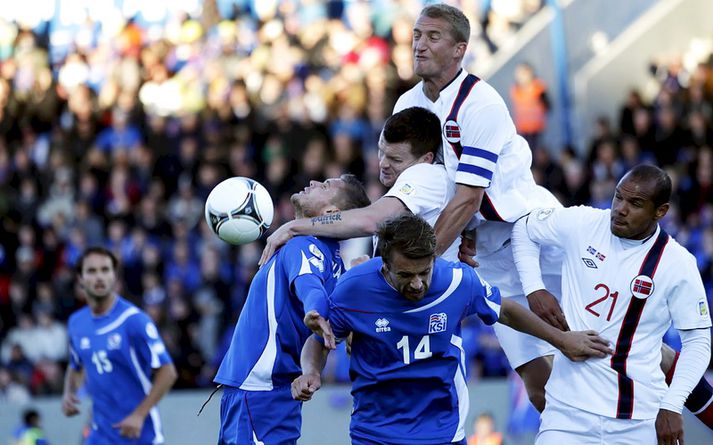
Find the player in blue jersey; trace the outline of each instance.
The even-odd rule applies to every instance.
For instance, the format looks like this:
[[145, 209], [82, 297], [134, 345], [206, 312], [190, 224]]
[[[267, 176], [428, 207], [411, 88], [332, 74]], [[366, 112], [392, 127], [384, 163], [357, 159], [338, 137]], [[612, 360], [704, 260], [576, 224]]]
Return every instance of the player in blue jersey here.
[[77, 262], [76, 268], [80, 286], [85, 292], [88, 305], [72, 314], [68, 323], [70, 347], [70, 360], [65, 378], [62, 408], [65, 415], [73, 416], [79, 413], [79, 400], [76, 393], [83, 381], [92, 400], [92, 426], [87, 445], [142, 444], [164, 444], [164, 439], [157, 404], [177, 379], [176, 370], [155, 325], [145, 313], [116, 293], [118, 261], [111, 251], [98, 247], [93, 247], [86, 250]]
[[[328, 308], [326, 299], [344, 270], [337, 240], [306, 236], [294, 238], [272, 256], [260, 269], [252, 281], [246, 302], [239, 318], [230, 347], [223, 360], [214, 381], [225, 386], [221, 404], [221, 425], [218, 444], [295, 444], [300, 435], [301, 421], [301, 403], [291, 398], [290, 384], [301, 372], [299, 360], [300, 352], [311, 331], [303, 323], [305, 312], [312, 311], [326, 317]], [[312, 181], [305, 190], [292, 196], [291, 200], [297, 216], [330, 219], [330, 213], [366, 206], [370, 203], [364, 188], [353, 175], [344, 175], [324, 182]], [[330, 336], [328, 325], [323, 318], [321, 328]]]
[[[421, 217], [408, 213], [386, 222], [378, 231], [379, 249], [382, 255], [352, 269], [341, 278], [330, 298], [330, 322], [335, 336], [342, 338], [353, 332], [350, 371], [354, 401], [350, 431], [352, 444], [465, 444], [464, 424], [468, 410], [468, 397], [465, 380], [465, 359], [459, 325], [466, 316], [477, 315], [488, 325], [498, 321], [521, 331], [541, 338], [560, 348], [568, 358], [580, 361], [592, 356], [604, 357], [611, 352], [606, 342], [593, 331], [579, 332], [564, 332], [547, 324], [522, 306], [507, 299], [501, 299], [499, 290], [480, 279], [474, 270], [466, 264], [435, 259], [436, 240], [433, 228]], [[307, 341], [302, 354], [303, 375], [292, 383], [293, 398], [307, 401], [320, 386], [320, 375], [328, 349], [314, 336]], [[316, 313], [309, 313], [306, 322], [311, 328], [320, 319]]]

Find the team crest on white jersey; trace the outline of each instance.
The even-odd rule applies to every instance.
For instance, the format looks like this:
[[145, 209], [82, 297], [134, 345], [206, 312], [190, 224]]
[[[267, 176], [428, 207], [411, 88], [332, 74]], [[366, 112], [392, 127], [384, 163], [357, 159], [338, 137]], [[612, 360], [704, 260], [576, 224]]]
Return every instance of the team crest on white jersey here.
[[445, 332], [447, 327], [447, 313], [436, 313], [429, 316], [429, 322], [428, 333], [431, 334], [442, 332]]
[[449, 143], [459, 143], [461, 139], [461, 130], [459, 125], [456, 121], [452, 120], [447, 120], [444, 125], [443, 130], [444, 135], [446, 139]]
[[391, 328], [387, 325], [389, 325], [389, 321], [385, 318], [380, 318], [375, 321], [376, 329], [375, 329], [377, 333], [384, 332], [390, 332]]
[[537, 212], [536, 217], [539, 221], [542, 221], [548, 218], [553, 213], [554, 209], [555, 208], [544, 208], [546, 209], [541, 209]]
[[630, 285], [630, 289], [634, 297], [641, 299], [645, 299], [652, 295], [654, 291], [654, 284], [653, 280], [649, 276], [643, 275], [639, 275], [633, 279]]
[[404, 194], [405, 195], [411, 195], [415, 190], [415, 188], [411, 185], [407, 183], [406, 182], [399, 190], [399, 192]]
[[110, 350], [115, 350], [120, 348], [122, 339], [120, 334], [119, 333], [115, 333], [111, 335], [110, 335], [107, 340], [107, 349]]
[[709, 312], [709, 311], [706, 299], [700, 299], [698, 303], [698, 311], [700, 316], [704, 317], [708, 316]]
[[80, 346], [78, 347], [83, 350], [90, 349], [90, 341], [88, 337], [82, 337], [80, 341]]

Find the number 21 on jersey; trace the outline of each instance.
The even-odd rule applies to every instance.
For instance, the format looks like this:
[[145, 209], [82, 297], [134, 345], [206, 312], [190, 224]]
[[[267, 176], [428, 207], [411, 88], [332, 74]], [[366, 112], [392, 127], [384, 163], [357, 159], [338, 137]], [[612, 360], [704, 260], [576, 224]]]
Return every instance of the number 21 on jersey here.
[[[432, 356], [430, 348], [430, 335], [424, 335], [418, 343], [413, 354], [413, 359], [418, 360], [428, 358]], [[411, 363], [411, 355], [408, 336], [404, 335], [396, 345], [397, 349], [402, 350], [403, 356], [403, 362], [407, 365]]]
[[602, 283], [598, 283], [594, 288], [594, 290], [600, 292], [601, 296], [585, 306], [585, 310], [586, 310], [597, 317], [601, 316], [600, 310], [603, 310], [598, 307], [608, 299], [610, 298], [612, 299], [610, 307], [607, 316], [606, 320], [610, 321], [614, 309], [619, 295], [618, 291], [611, 292], [608, 286]]

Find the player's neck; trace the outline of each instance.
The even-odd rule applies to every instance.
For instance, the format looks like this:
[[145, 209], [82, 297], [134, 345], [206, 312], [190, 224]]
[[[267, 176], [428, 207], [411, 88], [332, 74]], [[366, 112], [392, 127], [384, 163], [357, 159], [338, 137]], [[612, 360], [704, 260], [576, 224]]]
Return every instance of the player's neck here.
[[427, 98], [433, 102], [435, 102], [440, 96], [440, 92], [458, 77], [461, 72], [462, 67], [458, 66], [454, 69], [451, 69], [442, 73], [437, 77], [427, 78], [423, 78], [423, 91]]
[[90, 308], [93, 316], [97, 317], [105, 315], [112, 309], [117, 299], [117, 296], [114, 292], [105, 298], [99, 299], [88, 297], [87, 301]]

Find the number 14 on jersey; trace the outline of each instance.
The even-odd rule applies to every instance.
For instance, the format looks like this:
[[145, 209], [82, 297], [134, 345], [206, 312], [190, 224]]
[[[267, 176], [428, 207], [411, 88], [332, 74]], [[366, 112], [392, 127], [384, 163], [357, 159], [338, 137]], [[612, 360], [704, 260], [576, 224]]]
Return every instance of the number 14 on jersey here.
[[[430, 348], [430, 335], [424, 335], [418, 343], [413, 353], [413, 359], [416, 360], [425, 359], [431, 357], [432, 355]], [[411, 353], [409, 343], [409, 336], [404, 335], [396, 345], [397, 349], [402, 350], [403, 356], [403, 362], [407, 365], [411, 363]]]

